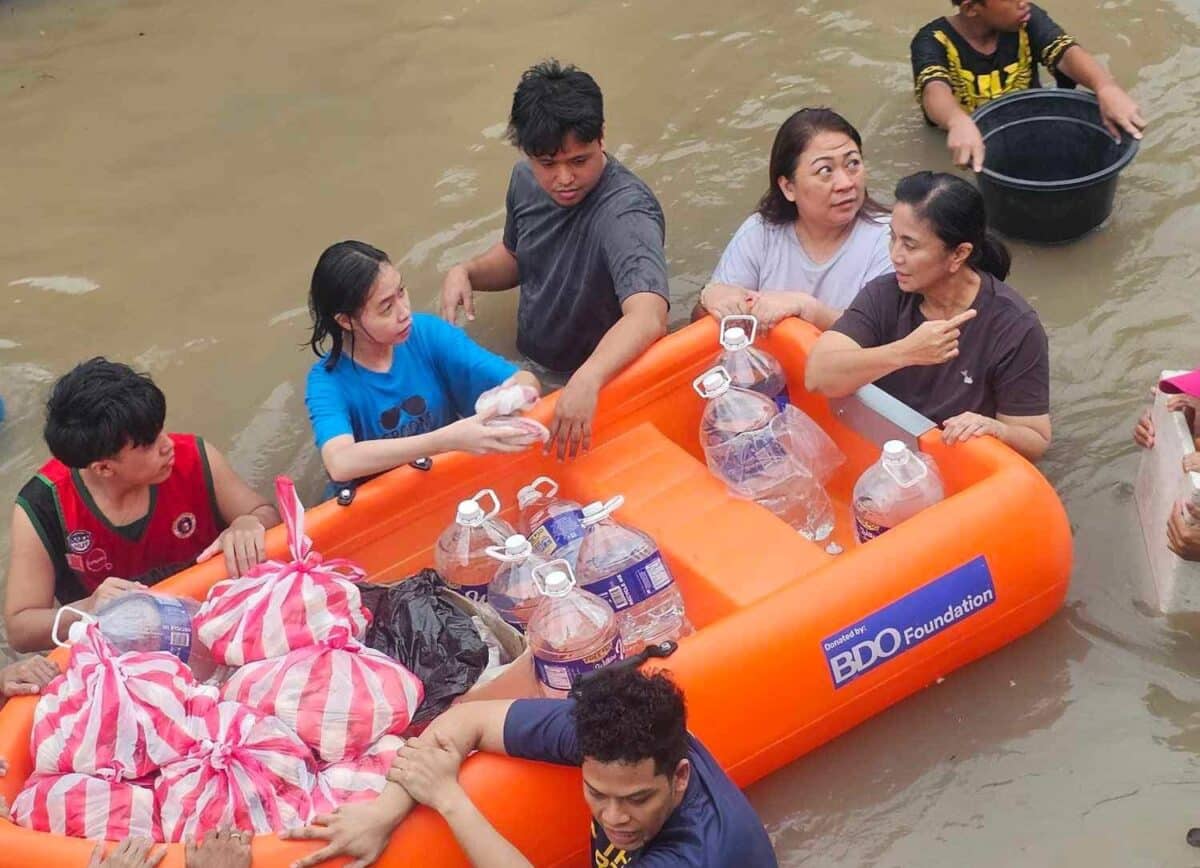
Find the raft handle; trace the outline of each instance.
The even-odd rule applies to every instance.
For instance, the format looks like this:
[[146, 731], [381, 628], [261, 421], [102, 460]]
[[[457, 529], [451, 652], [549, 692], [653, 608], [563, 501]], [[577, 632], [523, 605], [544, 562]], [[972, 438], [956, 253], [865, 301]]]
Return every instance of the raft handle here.
[[579, 678], [576, 685], [596, 676], [597, 672], [614, 670], [637, 668], [652, 658], [666, 658], [672, 655], [678, 648], [678, 643], [672, 639], [646, 646], [643, 650], [636, 654], [622, 659], [592, 671]]
[[921, 451], [919, 436], [937, 427], [934, 422], [873, 384], [867, 384], [849, 396], [829, 400], [830, 407], [841, 422], [881, 448], [887, 440], [899, 440], [915, 453]]

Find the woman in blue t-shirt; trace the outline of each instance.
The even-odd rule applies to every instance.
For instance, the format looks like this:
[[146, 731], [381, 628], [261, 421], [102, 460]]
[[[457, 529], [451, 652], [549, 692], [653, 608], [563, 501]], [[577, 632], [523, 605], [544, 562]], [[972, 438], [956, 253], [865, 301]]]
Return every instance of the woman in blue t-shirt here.
[[522, 451], [529, 445], [529, 431], [511, 426], [489, 426], [473, 410], [481, 393], [505, 383], [527, 385], [541, 393], [537, 378], [473, 342], [462, 330], [431, 315], [413, 313], [403, 280], [385, 252], [359, 241], [343, 241], [326, 248], [313, 272], [309, 302], [313, 323], [310, 345], [318, 358], [307, 378], [306, 403], [320, 456], [332, 481], [348, 481], [371, 476], [422, 458], [456, 450], [478, 453]]

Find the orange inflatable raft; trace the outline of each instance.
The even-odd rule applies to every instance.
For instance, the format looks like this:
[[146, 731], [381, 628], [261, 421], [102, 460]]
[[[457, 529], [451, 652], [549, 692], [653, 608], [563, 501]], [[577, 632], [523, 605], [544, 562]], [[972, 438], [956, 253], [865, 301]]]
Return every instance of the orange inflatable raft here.
[[[718, 346], [716, 325], [705, 319], [663, 340], [602, 390], [590, 453], [564, 464], [533, 451], [515, 456], [442, 455], [428, 472], [403, 467], [364, 485], [348, 508], [330, 502], [310, 511], [305, 524], [319, 552], [360, 561], [375, 581], [394, 581], [432, 564], [432, 546], [460, 500], [486, 487], [498, 491], [511, 519], [518, 487], [545, 473], [560, 481], [564, 495], [582, 502], [625, 495], [618, 519], [652, 533], [675, 576], [696, 629], [664, 663], [687, 692], [691, 727], [740, 786], [750, 784], [960, 667], [1018, 638], [1049, 618], [1064, 601], [1071, 563], [1071, 537], [1066, 514], [1052, 487], [1032, 465], [991, 438], [946, 448], [930, 423], [871, 386], [849, 399], [830, 401], [803, 391], [805, 361], [818, 333], [802, 322], [788, 320], [760, 342], [787, 370], [792, 400], [830, 434], [849, 458], [828, 486], [838, 512], [834, 538], [846, 551], [838, 556], [807, 540], [761, 507], [732, 497], [707, 470], [697, 438], [703, 403], [691, 388], [692, 379], [714, 363]], [[465, 763], [461, 780], [484, 815], [536, 865], [584, 865], [587, 861], [587, 819], [578, 770], [478, 754]], [[853, 483], [892, 436], [907, 440], [936, 458], [946, 484], [947, 499], [865, 545], [855, 546], [848, 506]], [[421, 808], [398, 827], [379, 865], [464, 866], [468, 863], [439, 816]], [[92, 843], [32, 832], [0, 822], [0, 864], [86, 866]], [[0, 790], [11, 802], [30, 771], [29, 736], [35, 698], [12, 700], [0, 714], [0, 752], [11, 764]], [[316, 846], [265, 836], [254, 842], [254, 866], [283, 866]], [[161, 588], [201, 598], [224, 574], [218, 560], [177, 575]], [[284, 553], [283, 528], [268, 536], [272, 557]], [[548, 422], [556, 397], [542, 400], [532, 415]], [[172, 846], [164, 865], [183, 866], [183, 847]]]

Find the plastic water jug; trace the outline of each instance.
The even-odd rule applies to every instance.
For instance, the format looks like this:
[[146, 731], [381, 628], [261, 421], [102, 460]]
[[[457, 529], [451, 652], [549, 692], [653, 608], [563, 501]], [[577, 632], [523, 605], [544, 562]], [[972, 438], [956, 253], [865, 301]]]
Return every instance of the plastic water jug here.
[[98, 623], [101, 634], [119, 653], [168, 651], [190, 666], [198, 681], [207, 681], [219, 668], [208, 650], [194, 635], [192, 622], [201, 604], [192, 599], [148, 592], [131, 591], [116, 598], [93, 613], [87, 613], [70, 606], [62, 606], [56, 614], [51, 635], [58, 644], [60, 620], [65, 613], [74, 613], [80, 617], [68, 629], [68, 642], [78, 641], [89, 623]]
[[517, 495], [519, 510], [519, 530], [527, 536], [535, 552], [547, 558], [556, 557], [566, 560], [574, 567], [577, 562], [578, 551], [585, 532], [582, 523], [582, 507], [579, 503], [558, 497], [559, 486], [552, 478], [541, 476], [519, 490]]
[[487, 554], [500, 564], [488, 588], [487, 600], [508, 623], [520, 630], [524, 631], [533, 612], [543, 597], [531, 573], [534, 569], [546, 563], [546, 559], [535, 553], [528, 539], [519, 533], [507, 538], [504, 547], [488, 547]]
[[[496, 562], [486, 553], [490, 546], [501, 546], [516, 532], [509, 523], [497, 517], [501, 504], [494, 490], [485, 489], [478, 492], [469, 500], [462, 501], [458, 505], [454, 522], [442, 532], [438, 539], [435, 551], [435, 568], [449, 586], [465, 596], [477, 601], [486, 601], [490, 582], [496, 572]], [[484, 498], [492, 500], [492, 510], [485, 512], [480, 503]]]
[[[723, 350], [716, 363], [725, 368], [735, 387], [754, 391], [772, 400], [780, 412], [790, 403], [786, 375], [781, 364], [769, 353], [753, 346], [757, 333], [758, 321], [753, 315], [730, 315], [723, 318], [720, 325], [720, 342]], [[749, 325], [749, 334], [740, 326], [736, 322], [743, 322]]]
[[606, 502], [596, 502], [584, 507], [582, 523], [587, 530], [580, 547], [576, 574], [581, 587], [606, 601], [616, 613], [626, 654], [638, 653], [646, 644], [679, 638], [692, 632], [693, 628], [686, 616], [682, 597], [653, 539], [642, 531], [620, 524], [610, 517], [624, 502], [623, 497], [617, 496]]
[[536, 674], [545, 696], [555, 698], [566, 697], [571, 687], [579, 677], [623, 658], [623, 647], [615, 614], [605, 601], [578, 586], [570, 566], [565, 560], [557, 559], [534, 568], [530, 573], [543, 595], [528, 623], [526, 635], [533, 657]]
[[693, 384], [697, 392], [708, 401], [700, 423], [700, 438], [710, 470], [734, 492], [763, 506], [810, 540], [820, 541], [829, 537], [834, 525], [833, 505], [825, 489], [809, 470], [790, 458], [772, 426], [779, 414], [777, 404], [760, 393], [736, 387], [725, 368], [718, 366], [697, 378]]
[[934, 461], [930, 456], [914, 454], [901, 440], [890, 440], [885, 443], [880, 460], [868, 468], [856, 482], [853, 493], [853, 508], [856, 537], [861, 544], [876, 537], [944, 498], [943, 484]]

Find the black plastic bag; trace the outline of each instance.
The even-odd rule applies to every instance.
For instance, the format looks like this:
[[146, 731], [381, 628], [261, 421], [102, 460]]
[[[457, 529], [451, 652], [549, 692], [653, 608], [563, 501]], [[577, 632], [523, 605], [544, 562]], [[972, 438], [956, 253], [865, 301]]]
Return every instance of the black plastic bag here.
[[359, 584], [363, 605], [372, 612], [372, 621], [364, 640], [365, 644], [400, 662], [421, 680], [425, 688], [425, 697], [413, 718], [413, 724], [425, 724], [449, 707], [452, 702], [475, 684], [489, 660], [488, 648], [468, 615], [456, 607], [441, 594], [448, 588], [435, 570], [427, 569], [394, 585]]

